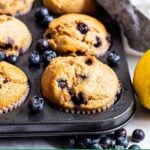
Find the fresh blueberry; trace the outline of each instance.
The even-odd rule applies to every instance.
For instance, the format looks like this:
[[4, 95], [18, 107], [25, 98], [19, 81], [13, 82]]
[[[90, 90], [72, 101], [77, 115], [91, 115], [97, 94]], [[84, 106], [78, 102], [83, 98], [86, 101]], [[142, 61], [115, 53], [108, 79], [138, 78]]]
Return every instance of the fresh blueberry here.
[[90, 145], [90, 149], [102, 149], [100, 145], [98, 144], [100, 143], [93, 143]]
[[40, 63], [40, 56], [38, 52], [37, 51], [33, 51], [30, 55], [28, 59], [29, 59], [29, 61], [30, 65], [35, 66], [39, 65]]
[[64, 138], [62, 141], [63, 147], [66, 148], [74, 148], [75, 146], [76, 141], [75, 137], [66, 137], [68, 138]]
[[137, 142], [137, 143], [141, 141], [145, 138], [145, 134], [143, 130], [139, 129], [135, 129], [137, 130], [134, 130], [132, 136], [132, 140], [133, 142]]
[[18, 59], [19, 58], [15, 55], [9, 55], [7, 58], [7, 62], [12, 63], [10, 64], [14, 64], [17, 63]]
[[128, 149], [138, 150], [142, 149], [137, 145], [131, 145]]
[[29, 102], [29, 108], [30, 108], [32, 112], [37, 113], [42, 111], [44, 104], [44, 99], [38, 96], [36, 96], [32, 97], [32, 98]]
[[83, 141], [87, 148], [88, 147], [90, 146], [92, 142], [91, 138], [87, 137], [85, 137], [84, 139], [83, 137]]
[[91, 139], [91, 143], [94, 144], [95, 143], [99, 143], [101, 138], [97, 136], [93, 136]]
[[39, 21], [43, 20], [45, 16], [48, 16], [49, 14], [49, 12], [47, 8], [41, 7], [37, 9], [35, 15], [36, 19]]
[[103, 148], [108, 149], [106, 148], [111, 148], [112, 146], [112, 139], [108, 136], [104, 137], [102, 137], [100, 141], [100, 146]]
[[109, 66], [114, 67], [116, 67], [120, 62], [120, 56], [117, 52], [113, 51], [111, 52], [109, 52], [107, 56], [107, 61]]
[[127, 133], [126, 129], [122, 128], [120, 129], [115, 131], [115, 136], [116, 138], [121, 137], [127, 137]]
[[44, 52], [43, 55], [43, 62], [44, 60], [45, 64], [49, 64], [47, 63], [51, 62], [52, 59], [57, 57], [57, 55], [54, 51], [48, 50]]
[[127, 138], [125, 137], [118, 137], [116, 140], [116, 145], [123, 146], [125, 149], [129, 144], [129, 142]]
[[49, 49], [49, 44], [47, 40], [45, 39], [39, 39], [36, 44], [36, 49], [41, 53], [42, 53], [47, 50]]
[[0, 61], [4, 61], [6, 58], [6, 54], [2, 51], [0, 51]]
[[114, 132], [106, 135], [111, 138], [112, 142], [112, 147], [110, 148], [114, 148], [114, 147], [116, 144], [116, 140]]
[[83, 137], [78, 139], [76, 147], [79, 148], [89, 148], [92, 142], [91, 143], [91, 138], [87, 137]]
[[87, 148], [87, 147], [84, 142], [85, 141], [81, 140], [78, 139], [76, 144], [76, 148], [80, 149], [84, 149]]
[[55, 18], [53, 16], [47, 15], [49, 16], [45, 16], [42, 21], [41, 24], [43, 27], [48, 27], [48, 24]]
[[87, 25], [83, 23], [78, 23], [77, 28], [80, 32], [80, 33], [85, 34], [89, 31], [89, 29]]
[[116, 141], [113, 137], [112, 142], [112, 148], [114, 148], [116, 144]]

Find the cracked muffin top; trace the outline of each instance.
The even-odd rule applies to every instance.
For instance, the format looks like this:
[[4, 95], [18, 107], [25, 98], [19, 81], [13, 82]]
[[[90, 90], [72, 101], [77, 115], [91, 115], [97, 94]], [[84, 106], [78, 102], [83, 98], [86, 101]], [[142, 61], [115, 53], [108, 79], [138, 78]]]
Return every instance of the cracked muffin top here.
[[22, 14], [25, 14], [30, 11], [31, 8], [34, 1], [35, 0], [0, 0], [0, 14], [6, 14], [13, 15], [20, 14], [18, 15]]
[[73, 57], [69, 56], [67, 57], [60, 57], [53, 59], [43, 74], [41, 83], [43, 96], [48, 100], [54, 103], [62, 108], [66, 110], [92, 111], [92, 112], [104, 110], [112, 105], [116, 99], [117, 93], [119, 92], [120, 86], [119, 81], [114, 71], [109, 67], [98, 60], [93, 56], [87, 56]]
[[18, 56], [21, 52], [22, 53], [26, 52], [30, 45], [32, 40], [32, 37], [30, 32], [24, 23], [17, 19], [11, 16], [4, 15], [0, 15], [0, 51], [4, 51], [8, 57], [8, 55], [16, 55]]
[[51, 48], [62, 55], [78, 55], [76, 56], [85, 55], [93, 55], [97, 56], [97, 57], [105, 54], [109, 48], [110, 46], [110, 36], [107, 31], [103, 24], [98, 20], [92, 17], [86, 15], [78, 14], [67, 14], [55, 19], [49, 24], [48, 28], [45, 33], [44, 36], [48, 41], [50, 45]]

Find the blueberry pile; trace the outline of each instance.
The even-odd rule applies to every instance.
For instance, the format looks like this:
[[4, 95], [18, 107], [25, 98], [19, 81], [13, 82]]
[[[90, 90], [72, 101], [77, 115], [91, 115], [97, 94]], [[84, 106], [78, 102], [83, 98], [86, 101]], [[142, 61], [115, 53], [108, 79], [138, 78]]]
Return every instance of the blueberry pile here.
[[107, 61], [109, 66], [111, 67], [115, 67], [120, 63], [120, 59], [121, 59], [119, 54], [117, 52], [113, 51], [112, 52], [108, 52], [107, 57]]
[[[142, 149], [136, 144], [129, 146], [129, 141], [127, 136], [127, 132], [126, 129], [122, 128], [112, 133], [108, 134], [103, 134], [92, 136], [76, 136], [68, 137], [64, 138], [63, 136], [62, 144], [64, 148], [70, 148], [87, 149], [113, 149], [117, 150], [124, 149]], [[141, 129], [137, 129], [133, 131], [132, 138], [132, 142], [136, 142], [136, 143], [141, 141], [144, 139], [145, 135], [144, 131], [140, 130]]]
[[32, 97], [28, 104], [29, 107], [32, 113], [38, 113], [42, 111], [44, 106], [44, 99], [38, 96], [33, 96], [35, 97]]
[[31, 53], [28, 59], [29, 60], [29, 64], [32, 66], [39, 66], [41, 62], [45, 62], [43, 63], [46, 64], [46, 65], [50, 63], [48, 62], [51, 62], [52, 59], [57, 57], [57, 55], [54, 51], [50, 50], [49, 44], [47, 40], [45, 39], [39, 39], [36, 43], [36, 50], [31, 52]]
[[47, 27], [50, 22], [54, 19], [53, 15], [51, 14], [50, 13], [48, 9], [44, 7], [41, 7], [37, 9], [35, 14], [36, 22], [42, 27]]
[[4, 51], [0, 51], [0, 61], [6, 61], [12, 64], [13, 64], [17, 63], [18, 59], [19, 58], [15, 55], [11, 55], [7, 56], [6, 55]]

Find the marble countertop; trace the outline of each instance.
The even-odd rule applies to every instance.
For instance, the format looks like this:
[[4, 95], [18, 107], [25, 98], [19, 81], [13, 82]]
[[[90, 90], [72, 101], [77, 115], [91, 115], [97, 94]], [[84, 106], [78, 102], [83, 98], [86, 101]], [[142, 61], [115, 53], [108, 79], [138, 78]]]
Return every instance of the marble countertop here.
[[[131, 122], [125, 127], [127, 129], [129, 137], [130, 136], [131, 136], [134, 129], [140, 128], [141, 129], [145, 131], [146, 135], [145, 140], [140, 143], [139, 145], [140, 145], [142, 149], [146, 149], [150, 148], [150, 143], [149, 145], [150, 137], [150, 111], [148, 110], [147, 110], [141, 106], [141, 103], [140, 105], [137, 99], [137, 108], [135, 116]], [[128, 65], [129, 67], [131, 77], [132, 79], [133, 75], [134, 69], [137, 63], [140, 58], [140, 56], [130, 55], [132, 54], [127, 54]]]

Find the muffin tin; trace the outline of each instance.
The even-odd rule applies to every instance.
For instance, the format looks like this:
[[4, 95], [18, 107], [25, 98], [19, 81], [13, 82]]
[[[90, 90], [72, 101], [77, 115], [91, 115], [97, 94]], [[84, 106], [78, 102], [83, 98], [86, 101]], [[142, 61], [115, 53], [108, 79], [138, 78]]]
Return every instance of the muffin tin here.
[[[20, 67], [27, 75], [29, 79], [30, 87], [30, 92], [26, 100], [22, 106], [15, 110], [7, 114], [0, 115], [0, 137], [15, 137], [38, 136], [49, 136], [62, 135], [85, 134], [94, 134], [108, 132], [116, 129], [124, 125], [133, 117], [135, 110], [135, 106], [136, 106], [134, 94], [129, 74], [127, 63], [125, 58], [123, 46], [121, 38], [121, 32], [119, 27], [114, 20], [112, 20], [104, 10], [100, 7], [100, 14], [95, 16], [102, 21], [106, 26], [109, 32], [112, 36], [113, 42], [110, 51], [114, 50], [119, 53], [121, 57], [121, 61], [118, 67], [113, 68], [117, 75], [120, 81], [122, 89], [121, 93], [118, 97], [118, 99], [113, 106], [109, 109], [103, 112], [89, 115], [75, 114], [68, 113], [61, 111], [53, 106], [46, 102], [46, 103], [42, 112], [38, 114], [32, 114], [28, 107], [28, 103], [29, 99], [35, 95], [41, 95], [41, 89], [40, 84], [41, 76], [44, 70], [44, 66], [36, 67], [30, 67], [28, 61], [28, 56], [30, 55], [31, 51], [35, 49], [35, 41], [41, 37], [45, 29], [38, 27], [35, 21], [34, 15], [37, 7], [41, 6], [41, 0], [36, 1], [31, 11], [26, 15], [17, 17], [26, 23], [32, 33], [33, 37], [33, 41], [32, 45], [27, 53], [19, 57], [19, 61], [16, 65]], [[100, 59], [106, 64], [106, 55]]]

